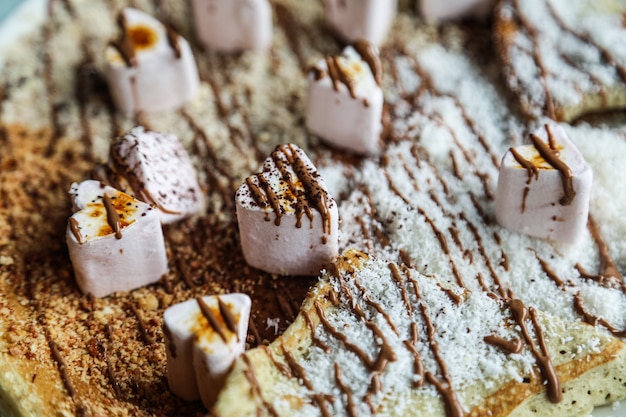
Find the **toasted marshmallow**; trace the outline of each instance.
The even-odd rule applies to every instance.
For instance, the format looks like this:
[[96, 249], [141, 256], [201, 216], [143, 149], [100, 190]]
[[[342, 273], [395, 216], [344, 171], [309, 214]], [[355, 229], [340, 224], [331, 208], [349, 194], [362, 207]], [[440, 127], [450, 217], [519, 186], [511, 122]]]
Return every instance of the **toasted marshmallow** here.
[[196, 33], [199, 40], [207, 48], [226, 52], [246, 50], [264, 51], [271, 46], [273, 26], [271, 6], [267, 0], [192, 0], [193, 13]]
[[175, 395], [190, 401], [201, 398], [205, 407], [209, 408], [214, 404], [234, 361], [244, 352], [251, 305], [251, 299], [245, 294], [228, 294], [220, 296], [208, 296], [174, 305], [164, 312], [164, 330], [167, 349], [167, 374], [170, 388]]
[[107, 82], [116, 105], [124, 114], [131, 114], [142, 111], [148, 112], [159, 111], [179, 107], [194, 97], [199, 89], [199, 78], [195, 60], [188, 42], [174, 31], [166, 27], [160, 22], [144, 12], [127, 7], [121, 13], [119, 19], [121, 30], [120, 38], [107, 47], [105, 53]]
[[531, 135], [532, 144], [513, 148], [506, 153], [502, 160], [495, 201], [496, 218], [499, 224], [512, 230], [538, 237], [570, 244], [576, 242], [584, 232], [587, 223], [592, 182], [592, 170], [576, 147], [568, 138], [565, 131], [559, 125], [548, 125]]
[[326, 20], [330, 27], [345, 41], [350, 43], [360, 40], [366, 40], [372, 44], [379, 45], [383, 42], [395, 17], [397, 9], [397, 0], [325, 0], [325, 14]]
[[99, 179], [157, 208], [161, 223], [168, 224], [201, 212], [205, 209], [205, 200], [197, 181], [195, 171], [186, 150], [174, 135], [146, 130], [142, 127], [136, 127], [129, 132], [115, 139], [111, 146], [108, 165], [98, 173]]
[[157, 212], [150, 206], [98, 181], [89, 180], [78, 184], [73, 184], [70, 191], [76, 211], [70, 218], [66, 234], [66, 239], [78, 286], [85, 293], [90, 293], [96, 297], [104, 297], [117, 291], [129, 291], [158, 281], [168, 270], [167, 259], [162, 231]]
[[289, 275], [315, 275], [338, 255], [338, 212], [336, 203], [330, 195], [316, 168], [301, 149], [291, 144], [285, 144], [277, 147], [263, 165], [263, 172], [250, 177], [241, 185], [236, 194], [236, 208], [243, 252], [245, 258], [249, 265], [271, 273]]
[[418, 0], [418, 7], [421, 14], [427, 22], [433, 23], [446, 21], [457, 20], [467, 18], [484, 19], [490, 16], [493, 10], [495, 0], [448, 0], [444, 1], [440, 0]]
[[332, 145], [363, 154], [380, 152], [380, 135], [382, 131], [383, 92], [380, 85], [382, 80], [382, 71], [377, 48], [364, 41], [359, 41], [355, 45], [346, 47], [341, 55], [328, 57], [320, 62], [310, 71], [307, 110], [307, 126], [310, 131]]

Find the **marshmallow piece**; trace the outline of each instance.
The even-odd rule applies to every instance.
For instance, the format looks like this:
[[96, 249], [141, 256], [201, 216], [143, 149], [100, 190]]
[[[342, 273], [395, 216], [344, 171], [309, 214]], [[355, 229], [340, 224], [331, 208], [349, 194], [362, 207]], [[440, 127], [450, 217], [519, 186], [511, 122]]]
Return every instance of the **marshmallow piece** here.
[[142, 201], [157, 207], [161, 223], [171, 223], [203, 211], [205, 207], [205, 200], [196, 178], [195, 171], [186, 150], [174, 135], [146, 130], [142, 127], [136, 127], [126, 134], [115, 139], [111, 146], [108, 165], [100, 174], [102, 180]]
[[244, 351], [251, 305], [251, 299], [245, 294], [229, 294], [220, 296], [207, 296], [177, 304], [164, 311], [164, 331], [167, 349], [167, 370], [169, 387], [174, 394], [186, 400], [191, 401], [201, 398], [205, 407], [210, 408], [215, 402], [233, 363]]
[[307, 126], [310, 131], [333, 145], [363, 154], [372, 154], [380, 152], [380, 135], [382, 131], [383, 92], [380, 86], [382, 79], [382, 71], [377, 48], [364, 41], [359, 41], [355, 45], [346, 47], [341, 55], [328, 57], [317, 64], [309, 74], [309, 90], [307, 108]]
[[495, 0], [448, 0], [444, 1], [440, 0], [418, 0], [418, 7], [421, 14], [427, 22], [434, 23], [455, 20], [466, 18], [487, 19], [492, 13]]
[[168, 270], [163, 234], [157, 213], [152, 207], [98, 181], [90, 180], [72, 186], [70, 192], [73, 196], [74, 207], [78, 210], [70, 217], [66, 235], [66, 239], [78, 286], [85, 293], [90, 293], [96, 297], [104, 297], [118, 291], [128, 291], [157, 282]]
[[533, 144], [511, 148], [502, 159], [495, 201], [496, 218], [499, 224], [512, 230], [543, 238], [571, 244], [576, 242], [582, 235], [587, 223], [592, 181], [592, 170], [576, 147], [569, 139], [565, 131], [559, 125], [548, 125], [530, 136]]
[[121, 37], [106, 48], [105, 55], [107, 81], [116, 106], [125, 114], [131, 114], [142, 111], [151, 112], [165, 110], [179, 107], [195, 96], [199, 88], [199, 78], [195, 60], [188, 42], [174, 31], [166, 27], [160, 22], [144, 12], [131, 8], [125, 8], [121, 13], [119, 19], [121, 30]]
[[315, 275], [338, 255], [338, 212], [336, 204], [314, 165], [300, 148], [292, 144], [284, 144], [277, 147], [263, 165], [263, 172], [247, 178], [236, 193], [236, 209], [244, 257], [249, 265], [271, 273], [289, 275]]
[[360, 40], [365, 40], [373, 44], [378, 45], [382, 44], [392, 24], [396, 14], [397, 8], [397, 0], [325, 0], [325, 17], [327, 22], [343, 41], [350, 43]]
[[271, 46], [273, 26], [271, 6], [267, 0], [193, 0], [192, 3], [195, 28], [197, 37], [205, 47], [220, 51], [231, 52], [245, 50], [265, 51]]

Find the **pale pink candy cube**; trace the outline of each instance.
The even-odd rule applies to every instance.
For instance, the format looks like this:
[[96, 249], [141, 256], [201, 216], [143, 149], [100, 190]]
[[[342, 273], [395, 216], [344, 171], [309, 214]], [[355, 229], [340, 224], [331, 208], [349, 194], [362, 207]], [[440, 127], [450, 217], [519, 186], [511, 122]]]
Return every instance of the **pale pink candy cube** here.
[[263, 165], [263, 172], [250, 177], [241, 185], [236, 194], [236, 207], [243, 255], [250, 266], [272, 273], [286, 275], [315, 275], [338, 256], [338, 214], [337, 205], [329, 193], [318, 171], [303, 151], [295, 145], [279, 145]]
[[213, 406], [234, 361], [244, 352], [251, 306], [251, 301], [248, 295], [235, 293], [217, 296], [207, 296], [177, 304], [164, 311], [164, 329], [167, 358], [167, 371], [169, 387], [174, 394], [188, 401], [202, 399], [203, 405], [209, 409]]
[[195, 60], [188, 42], [179, 35], [145, 12], [131, 8], [124, 8], [120, 15], [121, 36], [105, 49], [106, 77], [114, 102], [120, 111], [126, 114], [161, 111], [179, 107], [196, 96], [199, 89], [199, 78]]
[[150, 206], [98, 181], [89, 180], [78, 184], [73, 184], [70, 192], [73, 196], [76, 212], [70, 217], [66, 233], [66, 240], [77, 283], [82, 292], [91, 294], [96, 297], [104, 297], [119, 291], [128, 291], [157, 282], [168, 270], [164, 239], [157, 212]]
[[271, 6], [267, 0], [192, 0], [194, 25], [197, 37], [205, 47], [213, 50], [229, 52], [246, 50], [261, 51], [267, 50], [271, 46], [273, 27]]
[[137, 127], [114, 140], [111, 146], [108, 164], [102, 175], [102, 179], [111, 185], [126, 192], [156, 208], [162, 223], [170, 223], [204, 212], [206, 202], [197, 180], [195, 170], [185, 149], [178, 139], [172, 134], [150, 131]]
[[310, 72], [306, 122], [309, 130], [330, 144], [362, 154], [377, 154], [381, 147], [380, 138], [382, 130], [383, 93], [381, 88], [382, 74], [377, 48], [365, 42], [358, 42], [354, 47], [348, 46], [340, 56], [331, 56], [319, 62]]
[[397, 0], [324, 0], [325, 6], [325, 14], [326, 20], [331, 28], [345, 41], [351, 43], [360, 40], [365, 40], [373, 44], [378, 45], [382, 44], [395, 18], [397, 9]]
[[[583, 234], [587, 224], [592, 183], [592, 170], [576, 147], [568, 138], [565, 131], [559, 125], [547, 125], [531, 136], [533, 144], [513, 148], [506, 153], [502, 160], [495, 201], [496, 218], [499, 224], [512, 230], [538, 237], [570, 244], [575, 243]], [[551, 155], [548, 159], [542, 155]]]
[[421, 14], [427, 22], [433, 23], [471, 18], [482, 19], [488, 18], [492, 12], [496, 0], [417, 0], [418, 7]]

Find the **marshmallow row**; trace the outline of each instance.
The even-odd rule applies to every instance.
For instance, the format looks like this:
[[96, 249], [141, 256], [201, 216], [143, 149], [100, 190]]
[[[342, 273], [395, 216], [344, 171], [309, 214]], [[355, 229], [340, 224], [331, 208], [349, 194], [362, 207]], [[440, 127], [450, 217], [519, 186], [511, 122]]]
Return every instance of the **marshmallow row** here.
[[164, 313], [164, 330], [167, 355], [167, 373], [169, 386], [174, 394], [188, 401], [201, 399], [204, 406], [209, 409], [213, 406], [229, 372], [233, 363], [244, 351], [251, 305], [251, 299], [245, 294], [228, 294], [220, 296], [207, 296], [186, 301], [168, 308]]
[[194, 97], [199, 89], [199, 78], [195, 60], [188, 42], [178, 34], [151, 16], [137, 9], [126, 8], [119, 14], [120, 37], [105, 49], [106, 76], [113, 99], [119, 110], [127, 115], [139, 112], [154, 112], [179, 107]]
[[199, 41], [207, 48], [227, 52], [247, 50], [262, 51], [266, 50], [271, 46], [273, 27], [271, 6], [267, 0], [191, 0], [195, 31]]
[[163, 224], [170, 223], [202, 212], [205, 207], [205, 200], [197, 180], [194, 168], [188, 154], [175, 135], [145, 130], [143, 127], [137, 127], [114, 140], [110, 148], [109, 160], [104, 170], [99, 173], [103, 181], [155, 207]]
[[73, 198], [75, 213], [70, 217], [66, 233], [66, 240], [77, 283], [82, 292], [91, 294], [96, 297], [104, 297], [118, 291], [129, 291], [158, 281], [168, 270], [167, 259], [162, 231], [157, 212], [150, 206], [98, 181], [90, 180], [77, 184], [73, 184], [70, 191]]
[[382, 44], [392, 24], [396, 14], [397, 8], [397, 0], [325, 0], [325, 16], [326, 20], [329, 25], [343, 41], [350, 43], [360, 40], [365, 40], [373, 44], [378, 45]]
[[271, 273], [289, 275], [315, 275], [338, 255], [338, 214], [337, 205], [330, 195], [324, 182], [314, 165], [303, 151], [294, 144], [285, 144], [277, 147], [264, 163], [262, 172], [247, 178], [236, 192], [236, 208], [242, 248], [244, 256], [249, 265]]
[[512, 230], [542, 238], [571, 244], [576, 242], [583, 234], [587, 223], [592, 182], [592, 171], [577, 148], [569, 139], [565, 131], [559, 125], [545, 125], [545, 127], [530, 135], [531, 144], [512, 148], [506, 153], [502, 160], [495, 201], [496, 218], [499, 224]]
[[432, 23], [442, 22], [456, 20], [460, 20], [466, 18], [484, 19], [489, 17], [492, 13], [495, 0], [448, 0], [444, 1], [440, 0], [418, 0], [418, 8], [421, 14], [426, 21]]
[[346, 47], [341, 55], [327, 57], [319, 62], [310, 72], [308, 77], [309, 85], [306, 122], [309, 130], [330, 144], [362, 154], [373, 154], [380, 151], [380, 137], [382, 130], [383, 92], [381, 88], [382, 76], [382, 68], [376, 47], [364, 41], [360, 41], [351, 46]]

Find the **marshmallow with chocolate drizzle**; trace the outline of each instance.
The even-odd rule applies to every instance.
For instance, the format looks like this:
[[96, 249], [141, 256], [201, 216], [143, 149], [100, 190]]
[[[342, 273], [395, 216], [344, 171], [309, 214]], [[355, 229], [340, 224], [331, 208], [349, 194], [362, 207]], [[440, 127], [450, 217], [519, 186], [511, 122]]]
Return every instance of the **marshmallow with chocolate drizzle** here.
[[336, 257], [338, 252], [338, 214], [337, 205], [330, 195], [324, 182], [314, 165], [300, 148], [292, 144], [284, 144], [277, 147], [265, 161], [262, 172], [247, 178], [236, 193], [236, 208], [243, 252], [246, 261], [252, 266], [271, 273], [287, 275], [317, 275], [322, 268]]
[[341, 55], [327, 57], [312, 68], [308, 77], [309, 83], [307, 110], [307, 126], [310, 131], [333, 145], [363, 154], [380, 152], [379, 140], [382, 129], [383, 92], [381, 88], [382, 76], [382, 68], [376, 47], [365, 41], [358, 41], [352, 46], [346, 47]]
[[490, 16], [493, 10], [495, 0], [450, 0], [446, 1], [436, 0], [418, 0], [418, 8], [421, 14], [426, 21], [432, 23], [447, 21], [458, 20], [468, 18], [484, 19]]
[[199, 297], [170, 307], [164, 313], [164, 330], [167, 355], [167, 372], [170, 389], [178, 396], [189, 401], [201, 399], [205, 407], [210, 408], [214, 404], [234, 361], [245, 349], [245, 343], [251, 306], [251, 299], [245, 294], [233, 293], [233, 294]]
[[73, 197], [75, 212], [69, 219], [66, 235], [66, 239], [77, 283], [82, 292], [91, 294], [96, 297], [104, 297], [119, 291], [128, 291], [157, 282], [168, 270], [167, 259], [162, 231], [157, 213], [152, 207], [118, 190], [92, 179], [79, 184], [73, 183], [70, 192]]
[[512, 148], [505, 154], [502, 161], [495, 200], [495, 214], [499, 224], [512, 230], [538, 237], [570, 244], [575, 243], [584, 233], [587, 222], [592, 181], [592, 170], [574, 144], [570, 141], [565, 132], [559, 125], [547, 124], [542, 128], [530, 135], [531, 144]]
[[206, 48], [228, 52], [246, 50], [265, 51], [271, 46], [273, 29], [271, 6], [267, 0], [192, 0], [194, 25], [197, 37]]
[[327, 22], [341, 39], [348, 42], [353, 42], [363, 39], [368, 41], [376, 45], [382, 44], [395, 18], [397, 9], [397, 0], [324, 0], [325, 6], [325, 17]]
[[174, 135], [146, 130], [142, 127], [137, 127], [115, 139], [111, 145], [108, 164], [97, 174], [103, 181], [157, 208], [161, 223], [168, 224], [201, 212], [205, 209], [205, 199], [198, 183], [193, 165], [184, 147]]
[[160, 111], [180, 107], [195, 96], [199, 88], [199, 75], [194, 57], [188, 42], [177, 33], [146, 13], [132, 8], [124, 8], [119, 16], [120, 35], [118, 39], [110, 43], [105, 52], [106, 70], [106, 77], [111, 94], [118, 109], [125, 114]]

